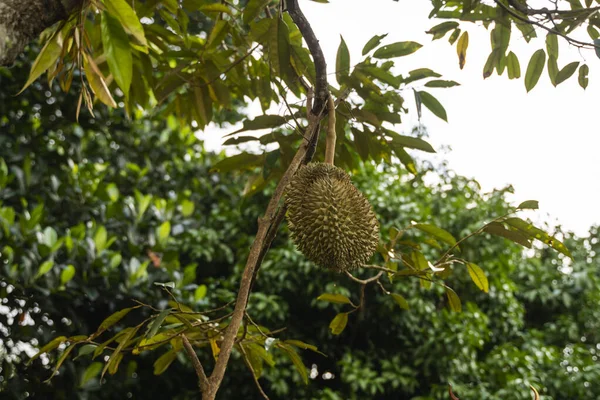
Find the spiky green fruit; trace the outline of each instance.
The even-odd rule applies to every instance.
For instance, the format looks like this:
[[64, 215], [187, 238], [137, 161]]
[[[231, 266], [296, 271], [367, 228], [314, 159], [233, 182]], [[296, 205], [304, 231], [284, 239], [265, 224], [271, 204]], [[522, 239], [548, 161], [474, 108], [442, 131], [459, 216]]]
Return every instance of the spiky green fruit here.
[[311, 163], [298, 171], [288, 186], [286, 194], [287, 219], [292, 238], [297, 247], [306, 257], [320, 266], [341, 272], [356, 268], [368, 262], [375, 251], [379, 241], [379, 225], [372, 207], [366, 198], [352, 183], [348, 174], [340, 168], [325, 163]]

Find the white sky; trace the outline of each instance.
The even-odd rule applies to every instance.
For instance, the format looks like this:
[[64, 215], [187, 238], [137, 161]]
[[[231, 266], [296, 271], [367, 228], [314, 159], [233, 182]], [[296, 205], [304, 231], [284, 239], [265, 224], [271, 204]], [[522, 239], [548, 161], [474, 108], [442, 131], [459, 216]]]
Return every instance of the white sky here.
[[[439, 149], [441, 145], [451, 145], [452, 151], [442, 156], [449, 161], [449, 166], [460, 174], [477, 179], [485, 191], [511, 183], [515, 189], [514, 202], [535, 199], [540, 201], [539, 215], [548, 215], [546, 220], [557, 222], [581, 235], [585, 235], [590, 225], [600, 223], [600, 210], [597, 203], [600, 192], [600, 165], [596, 158], [600, 143], [596, 117], [600, 96], [600, 61], [591, 50], [583, 52], [584, 59], [577, 49], [568, 47], [560, 38], [559, 69], [571, 61], [586, 61], [590, 67], [590, 83], [586, 91], [579, 87], [575, 76], [555, 88], [551, 84], [545, 70], [537, 86], [528, 94], [525, 89], [523, 79], [513, 80], [495, 75], [483, 81], [482, 70], [490, 50], [489, 32], [484, 27], [471, 24], [461, 24], [461, 29], [470, 31], [466, 68], [459, 70], [455, 46], [450, 46], [446, 38], [432, 42], [425, 31], [442, 21], [428, 20], [431, 4], [423, 0], [331, 0], [327, 5], [304, 0], [299, 3], [319, 39], [327, 59], [329, 72], [334, 72], [336, 51], [342, 34], [350, 50], [352, 65], [360, 61], [362, 47], [374, 34], [389, 33], [382, 44], [413, 39], [425, 46], [412, 55], [396, 59], [397, 74], [417, 68], [428, 67], [443, 75], [442, 79], [458, 81], [462, 86], [444, 89], [426, 89], [441, 101], [447, 112], [449, 123], [440, 120], [423, 107], [422, 122], [429, 131], [431, 143]], [[523, 77], [531, 54], [544, 45], [545, 34], [528, 45], [514, 28], [510, 49], [519, 57]], [[418, 123], [412, 92], [406, 98], [410, 112], [397, 127], [398, 132], [408, 133]]]

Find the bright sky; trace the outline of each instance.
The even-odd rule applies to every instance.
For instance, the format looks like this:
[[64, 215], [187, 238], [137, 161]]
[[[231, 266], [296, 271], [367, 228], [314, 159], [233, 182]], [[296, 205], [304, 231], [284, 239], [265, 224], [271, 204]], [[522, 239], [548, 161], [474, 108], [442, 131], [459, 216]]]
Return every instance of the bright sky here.
[[[329, 5], [303, 0], [300, 5], [319, 39], [327, 59], [329, 72], [334, 72], [336, 51], [342, 34], [350, 50], [352, 65], [360, 61], [362, 47], [374, 34], [389, 33], [383, 44], [409, 40], [420, 42], [424, 47], [412, 55], [397, 59], [397, 74], [421, 67], [428, 67], [443, 75], [443, 79], [452, 79], [462, 84], [458, 87], [427, 90], [439, 99], [447, 110], [449, 123], [440, 120], [424, 108], [422, 122], [430, 133], [430, 141], [438, 150], [441, 145], [450, 145], [453, 151], [442, 155], [457, 173], [477, 179], [485, 191], [511, 184], [515, 187], [514, 203], [533, 198], [540, 201], [539, 215], [546, 215], [546, 221], [557, 222], [581, 235], [585, 235], [591, 224], [600, 224], [600, 211], [598, 204], [600, 193], [600, 164], [597, 160], [600, 138], [595, 117], [600, 96], [600, 61], [592, 51], [585, 51], [583, 55], [560, 39], [559, 69], [571, 61], [586, 61], [590, 67], [590, 84], [585, 91], [578, 86], [576, 76], [554, 89], [545, 71], [536, 87], [528, 94], [525, 89], [523, 79], [513, 80], [495, 75], [484, 81], [482, 75], [483, 66], [490, 51], [489, 32], [481, 26], [466, 23], [461, 28], [470, 31], [466, 68], [459, 70], [455, 47], [449, 45], [446, 38], [432, 42], [425, 31], [442, 21], [427, 20], [431, 2], [420, 0], [330, 0]], [[531, 54], [544, 45], [543, 38], [529, 44], [517, 38], [518, 32], [515, 28], [510, 48], [519, 58], [523, 77]], [[396, 129], [407, 134], [418, 123], [412, 93], [406, 97], [411, 112]]]

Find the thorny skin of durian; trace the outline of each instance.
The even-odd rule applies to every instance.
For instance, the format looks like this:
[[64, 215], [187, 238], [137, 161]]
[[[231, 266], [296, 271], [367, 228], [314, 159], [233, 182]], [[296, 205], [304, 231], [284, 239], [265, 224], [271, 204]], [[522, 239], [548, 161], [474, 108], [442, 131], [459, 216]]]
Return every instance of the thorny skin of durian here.
[[352, 270], [368, 262], [375, 251], [379, 241], [379, 225], [372, 207], [366, 198], [352, 183], [348, 174], [338, 167], [323, 163], [312, 163], [299, 170], [290, 183], [286, 191], [287, 219], [292, 238], [298, 249], [310, 260], [322, 267], [341, 272]]

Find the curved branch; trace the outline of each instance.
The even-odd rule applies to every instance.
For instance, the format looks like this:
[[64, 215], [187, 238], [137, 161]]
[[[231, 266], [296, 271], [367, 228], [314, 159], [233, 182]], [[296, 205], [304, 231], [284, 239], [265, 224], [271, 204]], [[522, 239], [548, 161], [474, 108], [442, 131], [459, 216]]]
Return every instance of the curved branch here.
[[287, 0], [287, 10], [290, 16], [299, 29], [303, 37], [306, 42], [314, 61], [316, 73], [315, 92], [315, 99], [312, 110], [313, 115], [318, 115], [320, 111], [324, 108], [326, 102], [329, 94], [327, 78], [327, 68], [325, 58], [318, 40], [315, 35], [313, 30], [308, 21], [300, 9], [298, 4], [298, 0]]

